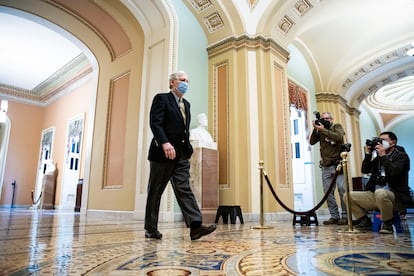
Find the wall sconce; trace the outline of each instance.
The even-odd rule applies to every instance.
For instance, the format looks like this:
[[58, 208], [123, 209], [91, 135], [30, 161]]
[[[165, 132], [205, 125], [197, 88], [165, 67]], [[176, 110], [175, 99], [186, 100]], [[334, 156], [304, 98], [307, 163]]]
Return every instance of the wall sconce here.
[[0, 123], [5, 123], [7, 121], [7, 117], [6, 115], [8, 108], [8, 101], [6, 100], [1, 100], [0, 111]]

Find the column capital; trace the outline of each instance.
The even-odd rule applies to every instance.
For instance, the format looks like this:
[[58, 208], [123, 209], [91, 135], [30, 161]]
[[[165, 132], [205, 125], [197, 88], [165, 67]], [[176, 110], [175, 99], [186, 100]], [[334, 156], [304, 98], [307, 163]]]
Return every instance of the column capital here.
[[261, 48], [265, 50], [272, 50], [278, 53], [287, 63], [289, 59], [289, 51], [277, 43], [274, 39], [265, 37], [261, 35], [250, 36], [246, 34], [244, 34], [240, 36], [232, 36], [225, 39], [214, 44], [209, 46], [207, 49], [208, 54], [210, 58], [214, 56], [227, 51], [231, 49], [248, 48], [256, 49], [257, 48]]

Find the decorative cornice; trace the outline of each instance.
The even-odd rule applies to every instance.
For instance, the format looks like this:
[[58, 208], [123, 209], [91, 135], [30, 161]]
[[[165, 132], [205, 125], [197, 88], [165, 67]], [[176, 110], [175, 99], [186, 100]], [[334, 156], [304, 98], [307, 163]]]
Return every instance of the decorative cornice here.
[[357, 114], [359, 117], [360, 111], [355, 108], [351, 107], [348, 105], [346, 100], [341, 96], [337, 94], [329, 92], [318, 92], [315, 96], [317, 102], [329, 102], [338, 104], [344, 107], [346, 110], [348, 114]]
[[57, 87], [53, 90], [52, 90], [48, 93], [47, 94], [40, 97], [40, 101], [43, 103], [49, 100], [53, 97], [55, 96], [60, 97], [60, 94], [67, 88], [79, 81], [93, 72], [93, 70], [91, 66], [86, 68], [81, 72], [80, 72], [74, 76], [70, 79], [63, 83], [58, 87]]
[[92, 73], [93, 69], [87, 58], [84, 54], [80, 54], [70, 62], [55, 73], [32, 90], [29, 90], [0, 83], [0, 95], [2, 94], [13, 98], [31, 102], [42, 105], [54, 97], [59, 97], [62, 92], [68, 87], [72, 85], [89, 74]]
[[320, 101], [327, 102], [334, 102], [340, 104], [344, 106], [347, 106], [347, 101], [341, 96], [337, 94], [328, 92], [319, 92], [315, 95], [317, 103], [318, 102]]
[[228, 38], [219, 42], [208, 47], [207, 50], [209, 57], [212, 57], [219, 54], [231, 49], [248, 48], [261, 48], [265, 50], [273, 50], [277, 52], [288, 61], [289, 57], [289, 53], [286, 49], [281, 46], [274, 40], [270, 38], [266, 38], [262, 36], [250, 36], [245, 34], [238, 37], [234, 36]]
[[30, 100], [38, 101], [39, 97], [39, 96], [34, 93], [30, 90], [24, 89], [19, 87], [8, 85], [1, 83], [0, 84], [0, 95], [4, 95], [9, 96], [12, 98], [19, 98], [23, 99]]
[[357, 109], [358, 108], [351, 107], [347, 105], [346, 108], [347, 113], [351, 115], [355, 115], [359, 117], [361, 113], [362, 112]]
[[89, 61], [84, 54], [80, 54], [69, 62], [56, 72], [34, 88], [31, 91], [40, 96], [47, 95], [54, 88], [52, 87], [60, 86], [63, 80], [67, 79], [72, 78], [73, 75], [77, 75], [79, 72], [84, 70], [84, 68], [90, 67]]

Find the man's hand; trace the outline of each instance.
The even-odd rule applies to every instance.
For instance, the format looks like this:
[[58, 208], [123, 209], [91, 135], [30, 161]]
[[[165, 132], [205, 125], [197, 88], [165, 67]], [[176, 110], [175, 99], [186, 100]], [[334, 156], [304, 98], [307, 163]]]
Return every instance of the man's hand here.
[[372, 151], [371, 147], [367, 146], [366, 144], [364, 147], [364, 152], [367, 154], [372, 154]]
[[165, 156], [167, 159], [171, 159], [171, 160], [175, 159], [176, 155], [176, 153], [174, 147], [170, 144], [172, 143], [167, 142], [167, 143], [162, 144], [162, 147], [165, 154]]
[[377, 143], [376, 147], [375, 145], [375, 149], [377, 152], [378, 156], [382, 156], [386, 155], [386, 151], [384, 147], [381, 143]]

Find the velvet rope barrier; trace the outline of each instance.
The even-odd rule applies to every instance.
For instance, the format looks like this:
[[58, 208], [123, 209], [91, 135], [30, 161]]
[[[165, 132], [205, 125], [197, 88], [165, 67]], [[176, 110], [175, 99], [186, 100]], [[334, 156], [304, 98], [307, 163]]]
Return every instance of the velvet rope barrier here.
[[316, 213], [314, 212], [321, 207], [327, 199], [329, 195], [332, 191], [336, 183], [336, 180], [341, 171], [342, 167], [341, 163], [337, 166], [335, 174], [327, 191], [324, 195], [323, 197], [318, 204], [311, 209], [306, 211], [297, 211], [290, 209], [287, 205], [283, 203], [277, 195], [272, 186], [267, 174], [263, 169], [262, 173], [271, 192], [276, 201], [287, 211], [295, 215], [301, 216], [305, 216]]
[[34, 192], [32, 189], [31, 193], [32, 203], [34, 205], [38, 204], [38, 203], [40, 200], [42, 196], [42, 191], [40, 194], [37, 200], [35, 202], [34, 197]]
[[323, 198], [321, 200], [316, 206], [309, 210], [305, 211], [296, 211], [291, 209], [282, 202], [277, 195], [273, 188], [267, 175], [265, 171], [263, 171], [264, 176], [271, 192], [274, 197], [279, 204], [287, 211], [294, 214], [301, 215], [305, 215], [313, 212], [320, 208], [324, 203], [327, 199], [332, 190], [336, 183], [336, 182], [337, 177], [339, 173], [337, 170], [327, 192], [325, 193]]

